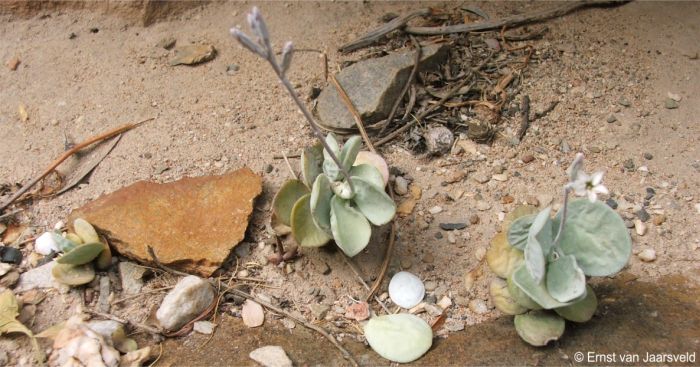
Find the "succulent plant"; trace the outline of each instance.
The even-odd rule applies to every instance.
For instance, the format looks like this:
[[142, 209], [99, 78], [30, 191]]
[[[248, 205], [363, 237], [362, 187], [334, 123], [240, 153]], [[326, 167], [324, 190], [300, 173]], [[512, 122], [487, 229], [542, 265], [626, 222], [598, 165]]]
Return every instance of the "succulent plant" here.
[[110, 267], [112, 259], [111, 250], [104, 239], [100, 238], [97, 232], [92, 225], [82, 218], [77, 218], [73, 223], [74, 232], [65, 233], [65, 237], [56, 232], [48, 232], [62, 255], [56, 259], [56, 263], [52, 269], [52, 275], [58, 281], [64, 284], [75, 286], [89, 283], [96, 275], [92, 264], [102, 271]]
[[[381, 168], [387, 164], [378, 156], [364, 155], [366, 163], [358, 164], [356, 159], [360, 151], [362, 142], [359, 136], [350, 137], [341, 148], [334, 136], [330, 133], [324, 141], [343, 166], [339, 167], [320, 143], [303, 150], [301, 157], [301, 180], [289, 180], [282, 187], [273, 200], [273, 218], [280, 224], [290, 227], [293, 235], [298, 244], [304, 247], [318, 247], [324, 245], [333, 239], [343, 252], [349, 256], [354, 256], [365, 248], [369, 242], [372, 230], [371, 224], [379, 226], [388, 223], [394, 216], [396, 209], [395, 203], [386, 193], [384, 188], [386, 183]], [[350, 177], [345, 177], [344, 171], [349, 172]]]

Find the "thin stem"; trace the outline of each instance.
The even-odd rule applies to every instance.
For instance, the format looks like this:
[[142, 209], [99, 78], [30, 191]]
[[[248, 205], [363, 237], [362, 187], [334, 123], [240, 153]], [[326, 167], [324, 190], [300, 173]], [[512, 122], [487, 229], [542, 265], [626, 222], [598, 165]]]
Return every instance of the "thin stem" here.
[[561, 239], [561, 237], [566, 220], [567, 215], [568, 203], [568, 195], [571, 189], [567, 186], [565, 186], [563, 192], [563, 202], [562, 217], [559, 226], [558, 232], [556, 236], [553, 244], [554, 248], [557, 248]]

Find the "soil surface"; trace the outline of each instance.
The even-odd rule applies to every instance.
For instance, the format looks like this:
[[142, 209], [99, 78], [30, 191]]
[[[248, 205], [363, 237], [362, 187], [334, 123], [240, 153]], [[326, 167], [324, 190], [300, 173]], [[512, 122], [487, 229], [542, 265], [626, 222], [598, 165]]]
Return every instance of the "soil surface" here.
[[[549, 114], [534, 121], [521, 144], [513, 147], [504, 136], [515, 134], [521, 121], [518, 113], [505, 113], [499, 128], [502, 132], [491, 145], [477, 145], [478, 155], [462, 182], [441, 184], [463, 166], [451, 164], [467, 156], [426, 157], [413, 155], [398, 138], [380, 149], [389, 162], [423, 192], [413, 213], [398, 220], [399, 235], [389, 274], [405, 269], [434, 285], [428, 294], [453, 299], [449, 317], [467, 324], [465, 330], [444, 335], [418, 364], [570, 364], [575, 351], [609, 352], [617, 348], [636, 354], [697, 352], [699, 343], [697, 298], [700, 281], [700, 156], [697, 143], [700, 139], [700, 44], [700, 2], [634, 2], [616, 7], [586, 9], [544, 23], [549, 29], [542, 39], [530, 41], [536, 52], [524, 75], [522, 89], [509, 108], [515, 111], [523, 94], [531, 98], [533, 112], [543, 111], [554, 101], [560, 102]], [[367, 293], [347, 263], [332, 249], [302, 249], [303, 256], [285, 270], [266, 263], [275, 242], [266, 228], [272, 195], [290, 175], [281, 153], [294, 154], [313, 142], [309, 128], [266, 64], [236, 44], [227, 31], [233, 26], [244, 26], [248, 3], [212, 3], [144, 28], [138, 21], [78, 10], [48, 12], [29, 19], [1, 18], [0, 60], [20, 59], [17, 70], [0, 69], [0, 185], [22, 184], [39, 175], [67, 146], [125, 123], [156, 117], [125, 135], [85, 182], [58, 197], [36, 200], [14, 218], [28, 228], [15, 243], [50, 229], [73, 210], [100, 196], [141, 180], [168, 182], [184, 177], [222, 174], [246, 166], [264, 177], [264, 193], [258, 201], [245, 241], [238, 248], [231, 269], [265, 281], [253, 290], [312, 320], [311, 304], [324, 303], [336, 315]], [[585, 153], [587, 171], [605, 171], [604, 181], [623, 218], [632, 223], [643, 204], [650, 216], [643, 236], [630, 229], [634, 253], [622, 276], [595, 281], [603, 301], [595, 320], [582, 326], [569, 326], [563, 341], [542, 349], [527, 348], [516, 336], [511, 317], [499, 314], [489, 300], [488, 287], [493, 275], [481, 260], [490, 240], [500, 228], [499, 216], [526, 202], [551, 200], [558, 209], [566, 168], [578, 150]], [[251, 350], [267, 344], [283, 345], [296, 364], [345, 364], [337, 352], [326, 340], [298, 325], [292, 329], [270, 316], [262, 329], [249, 329], [242, 325], [236, 300], [225, 299], [218, 320], [223, 320], [211, 342], [201, 347], [209, 336], [192, 335], [164, 342], [163, 364], [209, 365], [254, 364], [246, 357]], [[343, 61], [360, 59], [364, 51], [342, 56], [335, 49], [380, 24], [383, 13], [405, 14], [425, 4], [405, 3], [279, 3], [260, 3], [276, 49], [289, 39], [298, 47], [326, 50], [333, 73]], [[90, 286], [63, 293], [51, 289], [27, 325], [36, 333], [95, 303], [97, 291]], [[175, 284], [175, 277], [155, 271], [141, 297], [112, 306], [111, 313], [138, 322], [145, 321], [166, 293], [154, 290]], [[325, 87], [322, 64], [316, 53], [298, 53], [288, 75], [306, 102], [312, 86]], [[169, 66], [174, 52], [155, 46], [168, 36], [177, 39], [177, 45], [208, 43], [216, 46], [216, 59], [196, 66]], [[358, 323], [324, 321], [363, 364], [387, 364], [362, 343]], [[386, 243], [384, 229], [354, 261], [370, 283], [380, 267]], [[0, 338], [0, 349], [7, 352], [9, 365], [31, 365], [30, 345], [24, 336]], [[548, 3], [484, 3], [477, 4], [493, 18], [549, 7]], [[468, 222], [476, 214], [479, 222], [449, 235], [438, 223]], [[471, 177], [505, 172], [507, 180], [478, 183]], [[646, 263], [636, 255], [647, 249], [655, 250], [656, 259]], [[465, 274], [483, 269], [471, 287], [465, 287]], [[115, 300], [120, 298], [118, 274], [111, 272]], [[158, 341], [141, 335], [139, 345], [153, 345], [157, 353]], [[681, 98], [676, 109], [665, 108], [670, 95]], [[59, 169], [68, 174], [78, 160], [72, 158]], [[21, 245], [26, 259], [33, 249], [32, 242]], [[438, 7], [453, 10], [457, 3], [434, 3]], [[24, 272], [33, 266], [26, 260], [17, 268]], [[26, 122], [17, 111], [21, 104], [27, 112]], [[524, 156], [533, 155], [534, 161], [523, 163]], [[483, 313], [473, 303], [487, 305]], [[429, 214], [436, 205], [443, 211]]]

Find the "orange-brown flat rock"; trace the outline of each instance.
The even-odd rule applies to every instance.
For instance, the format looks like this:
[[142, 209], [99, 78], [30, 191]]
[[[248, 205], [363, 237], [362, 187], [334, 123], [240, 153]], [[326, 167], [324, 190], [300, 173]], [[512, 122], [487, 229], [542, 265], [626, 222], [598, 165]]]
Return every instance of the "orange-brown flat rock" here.
[[224, 175], [188, 178], [165, 184], [141, 181], [106, 195], [72, 212], [67, 223], [78, 217], [84, 218], [107, 236], [113, 248], [119, 253], [142, 263], [153, 263], [146, 246], [151, 246], [162, 263], [179, 270], [207, 277], [211, 275], [227, 257], [232, 249], [243, 239], [253, 207], [254, 199], [262, 192], [262, 179], [246, 167]]

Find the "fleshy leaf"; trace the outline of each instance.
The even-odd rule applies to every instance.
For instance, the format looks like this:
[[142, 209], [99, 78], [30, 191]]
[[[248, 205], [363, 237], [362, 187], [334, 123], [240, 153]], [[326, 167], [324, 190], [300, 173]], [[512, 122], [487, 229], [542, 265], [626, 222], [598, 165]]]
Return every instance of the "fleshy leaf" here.
[[107, 270], [112, 264], [112, 255], [111, 250], [109, 246], [105, 241], [100, 241], [103, 246], [103, 250], [96, 259], [95, 264], [98, 270]]
[[506, 236], [504, 232], [500, 232], [495, 235], [491, 241], [490, 246], [486, 254], [486, 261], [493, 272], [498, 276], [502, 278], [508, 278], [516, 268], [522, 264], [524, 257], [522, 251], [509, 245]]
[[521, 250], [524, 250], [527, 244], [528, 234], [536, 215], [528, 215], [518, 218], [512, 222], [508, 231], [508, 241], [510, 245]]
[[551, 341], [558, 340], [563, 334], [565, 327], [565, 320], [553, 313], [540, 310], [536, 310], [528, 313], [515, 316], [514, 322], [516, 330], [520, 337], [529, 344], [535, 346], [545, 346]]
[[334, 194], [343, 199], [348, 200], [354, 197], [355, 193], [352, 189], [348, 181], [336, 181], [331, 183], [331, 188]]
[[91, 264], [77, 265], [62, 264], [56, 263], [52, 269], [52, 275], [54, 279], [61, 283], [72, 286], [77, 286], [91, 282], [95, 276], [95, 272]]
[[393, 200], [383, 191], [383, 187], [380, 189], [369, 182], [358, 177], [353, 180], [356, 192], [353, 200], [362, 214], [372, 223], [376, 225], [383, 225], [391, 221], [395, 214], [396, 210], [396, 206]]
[[553, 298], [548, 292], [544, 284], [536, 282], [531, 276], [525, 265], [523, 264], [514, 271], [512, 275], [512, 280], [517, 287], [518, 287], [534, 301], [545, 309], [552, 309], [569, 305], [569, 303], [562, 303]]
[[547, 264], [546, 285], [549, 294], [555, 299], [564, 303], [577, 299], [585, 295], [586, 289], [586, 279], [584, 273], [578, 266], [575, 257], [569, 255], [565, 255]]
[[79, 265], [86, 264], [98, 257], [100, 253], [104, 250], [105, 246], [104, 244], [97, 242], [96, 243], [92, 243], [81, 245], [59, 257], [56, 261], [60, 264]]
[[508, 232], [513, 222], [517, 219], [524, 216], [528, 215], [537, 214], [538, 212], [537, 207], [530, 205], [521, 205], [516, 207], [513, 211], [507, 214], [502, 224], [502, 228], [504, 232]]
[[351, 136], [345, 143], [342, 148], [339, 159], [341, 163], [346, 170], [350, 170], [362, 146], [362, 138], [359, 136]]
[[309, 193], [309, 190], [304, 183], [298, 180], [287, 180], [274, 197], [272, 205], [273, 213], [280, 224], [289, 225], [291, 224], [290, 219], [293, 206], [297, 202], [300, 197]]
[[[592, 203], [585, 199], [570, 202], [566, 221], [562, 235], [560, 246], [563, 252], [568, 255], [572, 255], [576, 258], [578, 265], [585, 274], [591, 276], [608, 276], [616, 273], [622, 269], [627, 263], [631, 254], [631, 239], [622, 219], [607, 205], [599, 201]], [[554, 226], [558, 226], [561, 215], [561, 210], [557, 215]]]
[[74, 242], [69, 239], [62, 236], [58, 233], [54, 232], [51, 232], [51, 236], [52, 236], [59, 249], [63, 252], [68, 252], [72, 250], [78, 246], [78, 244]]
[[370, 319], [364, 327], [364, 331], [365, 337], [371, 348], [381, 356], [393, 362], [404, 363], [415, 361], [428, 351], [432, 345], [433, 334], [431, 328], [424, 320], [417, 316], [410, 314], [402, 313], [381, 316]]
[[530, 274], [535, 281], [539, 284], [544, 278], [545, 272], [546, 258], [550, 251], [552, 246], [552, 222], [549, 215], [551, 208], [546, 208], [537, 214], [529, 230], [527, 244], [524, 251], [525, 263]]
[[371, 227], [365, 216], [356, 209], [351, 206], [349, 201], [334, 196], [331, 200], [331, 227], [334, 240], [343, 252], [350, 257], [354, 256], [363, 250], [369, 242], [371, 234]]
[[318, 227], [324, 230], [327, 234], [331, 235], [330, 218], [330, 201], [333, 195], [333, 192], [331, 188], [331, 182], [325, 174], [319, 174], [313, 184], [310, 199], [310, 208], [313, 220]]
[[331, 239], [329, 235], [315, 224], [312, 215], [310, 205], [310, 194], [306, 194], [299, 199], [295, 204], [292, 210], [291, 219], [291, 227], [294, 238], [299, 245], [303, 247], [319, 247], [324, 245]]
[[538, 304], [530, 297], [519, 287], [513, 283], [512, 276], [507, 279], [508, 290], [511, 297], [520, 305], [528, 309], [535, 310], [542, 309], [542, 307]]
[[[339, 167], [336, 164], [329, 153], [324, 148], [323, 152], [324, 160], [322, 165], [323, 171], [329, 178], [331, 181], [335, 181], [339, 179], [340, 173]], [[339, 145], [333, 134], [329, 133], [326, 138], [326, 142], [338, 159], [340, 160], [340, 150]]]
[[83, 243], [92, 243], [99, 242], [99, 237], [96, 231], [92, 225], [83, 218], [78, 218], [73, 221], [73, 227], [75, 232], [81, 239]]
[[38, 343], [31, 330], [26, 327], [20, 322], [15, 319], [19, 313], [19, 306], [16, 298], [11, 290], [6, 290], [0, 294], [0, 335], [17, 332], [26, 334], [31, 340], [32, 346], [35, 352], [35, 357], [38, 362], [43, 364], [45, 357], [43, 350], [39, 347]]
[[303, 150], [301, 154], [301, 168], [302, 180], [307, 187], [311, 187], [319, 174], [323, 173], [322, 166], [324, 160], [323, 153], [323, 146], [320, 142]]
[[579, 301], [568, 306], [553, 309], [554, 311], [562, 317], [568, 320], [581, 323], [589, 321], [593, 316], [598, 304], [597, 298], [592, 288], [587, 285], [586, 288], [586, 297]]
[[360, 151], [357, 156], [352, 166], [356, 166], [364, 164], [368, 164], [376, 168], [380, 173], [382, 175], [384, 186], [388, 183], [389, 175], [389, 169], [387, 164], [385, 160], [378, 154], [372, 152], [366, 151]]
[[526, 312], [528, 309], [517, 303], [510, 293], [508, 288], [508, 284], [501, 279], [497, 278], [491, 281], [489, 290], [490, 292], [491, 300], [498, 310], [509, 315], [517, 315]]
[[384, 181], [381, 173], [377, 169], [377, 168], [369, 164], [360, 164], [362, 165], [353, 166], [349, 172], [351, 177], [358, 177], [372, 184], [380, 190], [384, 192]]

